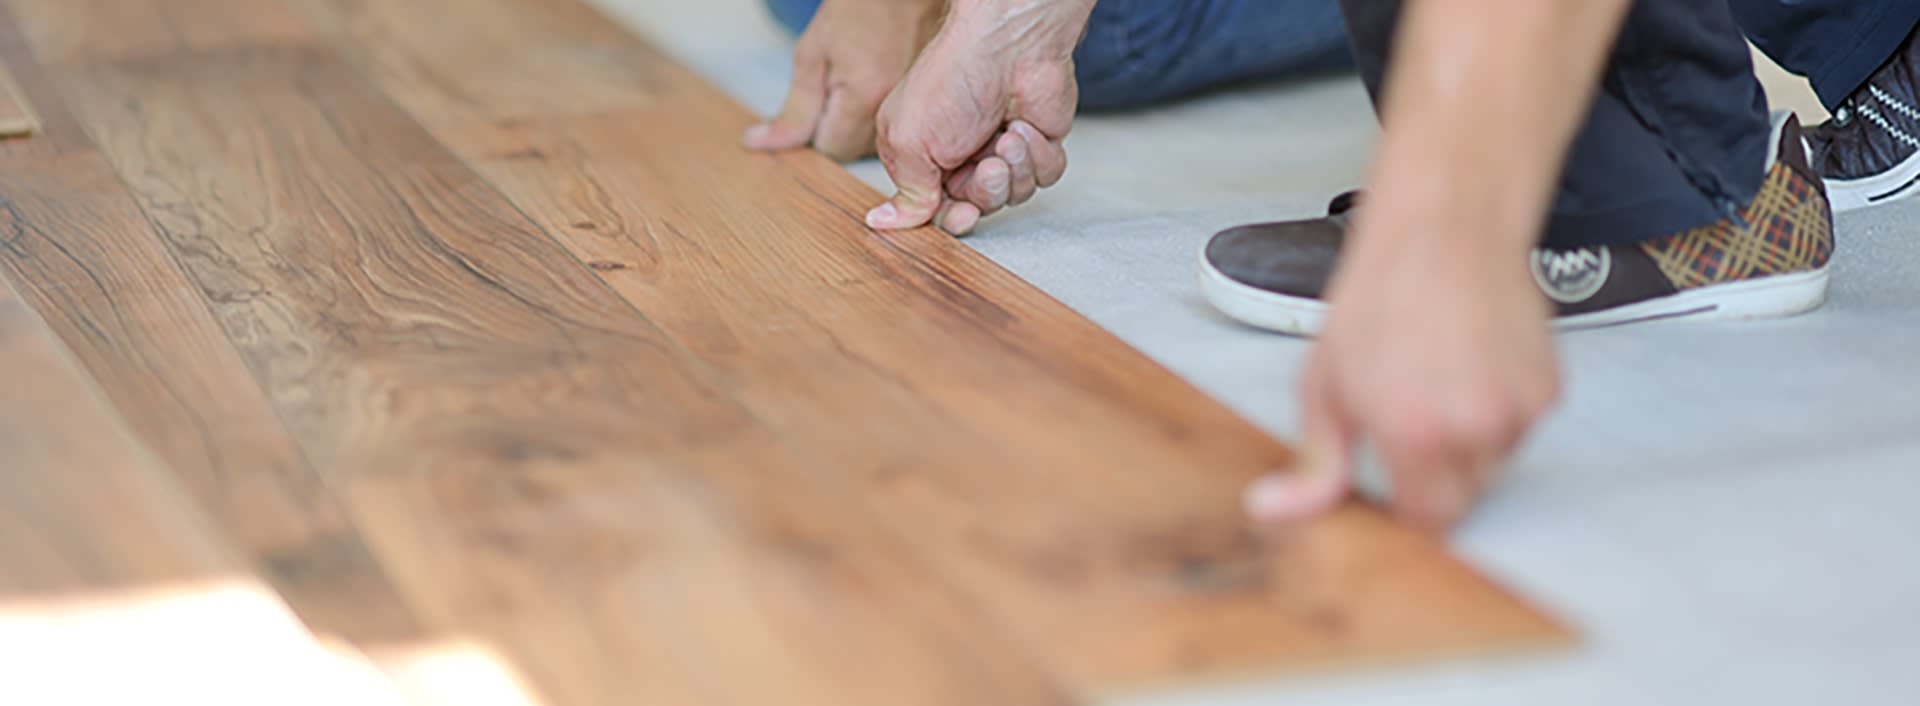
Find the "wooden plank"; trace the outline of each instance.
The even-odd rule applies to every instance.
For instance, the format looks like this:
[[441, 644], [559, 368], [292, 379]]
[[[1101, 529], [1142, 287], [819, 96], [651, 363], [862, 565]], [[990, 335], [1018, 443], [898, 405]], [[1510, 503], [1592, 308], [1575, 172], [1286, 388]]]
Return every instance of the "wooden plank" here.
[[0, 702], [49, 706], [160, 701], [231, 705], [268, 703], [400, 705], [399, 694], [370, 666], [343, 660], [320, 646], [267, 588], [248, 574], [236, 553], [212, 534], [212, 527], [144, 449], [138, 445], [49, 333], [0, 277], [0, 370], [7, 371], [7, 393], [0, 397], [0, 575], [0, 660], [8, 677], [0, 680]]
[[[1566, 636], [1556, 624], [1370, 510], [1353, 508], [1286, 542], [1263, 541], [1237, 520], [1238, 493], [1248, 479], [1285, 461], [1285, 449], [1151, 362], [978, 255], [931, 230], [875, 235], [857, 216], [879, 197], [826, 160], [807, 153], [768, 157], [737, 150], [734, 137], [753, 118], [715, 91], [631, 38], [608, 46], [604, 21], [574, 1], [474, 0], [457, 16], [442, 16], [428, 0], [293, 0], [341, 39], [392, 97], [682, 345], [724, 376], [736, 396], [810, 459], [968, 590], [1078, 691], [1099, 691], [1300, 665], [1557, 642]], [[457, 41], [482, 36], [492, 56], [568, 58], [558, 48], [586, 43], [631, 66], [622, 73], [584, 62], [547, 70], [550, 89], [615, 104], [614, 89], [636, 108], [584, 114], [561, 103], [472, 101], [497, 79]]]
[[60, 346], [0, 279], [0, 368], [7, 371], [7, 394], [0, 396], [0, 454], [6, 472], [0, 472], [0, 597], [109, 590], [153, 583], [180, 583], [232, 573], [235, 558], [207, 536], [191, 503], [174, 491], [146, 453], [123, 433], [120, 422], [97, 398], [97, 393], [65, 357]]
[[312, 38], [312, 29], [287, 7], [277, 2], [236, 3], [229, 0], [66, 0], [59, 2], [32, 0], [12, 3], [18, 26], [31, 27], [36, 52], [42, 61], [53, 63], [107, 59], [134, 59], [186, 51], [231, 49], [245, 46], [300, 43]]
[[[47, 120], [42, 134], [33, 140], [0, 142], [0, 270], [19, 284], [24, 300], [39, 311], [121, 412], [137, 438], [154, 451], [234, 541], [259, 562], [269, 581], [315, 629], [362, 641], [412, 642], [421, 632], [332, 493], [313, 472], [223, 332], [222, 324], [244, 333], [245, 320], [216, 321], [200, 288], [188, 279], [18, 36], [20, 24], [0, 11], [0, 54]], [[243, 286], [223, 294], [246, 300], [253, 290]]]
[[[327, 487], [339, 488], [351, 520], [431, 632], [469, 635], [510, 658], [557, 704], [865, 704], [1060, 703], [1062, 696], [896, 539], [846, 507], [694, 361], [323, 48], [236, 39], [217, 49], [60, 63], [52, 69], [87, 126], [202, 296]], [[88, 15], [50, 0], [34, 10], [63, 28], [86, 27]]]

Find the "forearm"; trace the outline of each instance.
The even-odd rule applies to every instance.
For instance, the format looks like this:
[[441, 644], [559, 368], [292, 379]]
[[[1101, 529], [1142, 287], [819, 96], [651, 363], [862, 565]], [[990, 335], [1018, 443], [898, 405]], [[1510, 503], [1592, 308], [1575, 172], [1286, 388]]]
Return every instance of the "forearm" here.
[[986, 23], [992, 26], [992, 30], [982, 34], [999, 38], [1003, 45], [996, 50], [1008, 52], [1037, 52], [1052, 56], [1065, 57], [1071, 55], [1085, 29], [1095, 3], [1095, 0], [951, 0], [951, 21]]
[[[1589, 106], [1629, 0], [1407, 0], [1385, 82], [1382, 109], [1385, 132], [1373, 166], [1369, 200], [1382, 206], [1362, 217], [1377, 220], [1367, 231], [1380, 241], [1433, 235], [1494, 240], [1480, 244], [1523, 253], [1535, 243], [1567, 150]], [[1472, 219], [1472, 223], [1433, 223], [1435, 217]]]

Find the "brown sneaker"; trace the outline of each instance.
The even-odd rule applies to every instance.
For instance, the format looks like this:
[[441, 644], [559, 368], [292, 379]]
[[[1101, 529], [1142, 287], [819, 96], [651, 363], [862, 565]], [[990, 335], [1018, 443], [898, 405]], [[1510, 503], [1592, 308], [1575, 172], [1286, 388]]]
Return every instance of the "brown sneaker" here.
[[1920, 194], [1920, 31], [1916, 31], [1863, 85], [1836, 107], [1830, 120], [1805, 131], [1813, 167], [1824, 178], [1832, 208], [1839, 213]]
[[[1776, 120], [1773, 164], [1757, 196], [1737, 214], [1705, 226], [1647, 242], [1563, 250], [1535, 250], [1528, 262], [1542, 293], [1554, 303], [1558, 328], [1586, 328], [1663, 319], [1747, 319], [1793, 315], [1816, 308], [1824, 301], [1828, 283], [1827, 265], [1833, 248], [1832, 217], [1820, 179], [1808, 163], [1797, 119], [1785, 114]], [[1350, 194], [1335, 199], [1326, 218], [1236, 227], [1215, 235], [1201, 255], [1201, 288], [1208, 301], [1230, 317], [1256, 327], [1297, 335], [1314, 335], [1320, 330], [1326, 309], [1322, 297], [1336, 263], [1357, 198]]]

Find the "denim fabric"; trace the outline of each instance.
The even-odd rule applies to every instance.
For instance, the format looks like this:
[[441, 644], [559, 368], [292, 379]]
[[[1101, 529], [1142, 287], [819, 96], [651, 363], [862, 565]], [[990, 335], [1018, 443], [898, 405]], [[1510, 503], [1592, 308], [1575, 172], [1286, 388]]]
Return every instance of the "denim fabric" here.
[[1807, 77], [1828, 109], [1836, 106], [1870, 77], [1920, 24], [1920, 0], [1729, 0], [1736, 18], [1749, 37], [1762, 51], [1786, 69]]
[[[1765, 100], [1742, 35], [1725, 0], [1639, 0], [1626, 19], [1604, 77], [1584, 123], [1569, 150], [1542, 243], [1557, 248], [1638, 242], [1666, 236], [1713, 222], [1750, 200], [1761, 184], [1770, 131]], [[1371, 91], [1377, 91], [1386, 65], [1401, 0], [1343, 0], [1362, 77]], [[1500, 116], [1489, 115], [1484, 136], [1486, 151], [1500, 151]]]
[[[1125, 109], [1164, 101], [1232, 83], [1321, 72], [1350, 66], [1346, 32], [1335, 0], [1099, 0], [1075, 56], [1081, 106], [1085, 110]], [[765, 0], [774, 18], [794, 33], [802, 31], [822, 0]]]

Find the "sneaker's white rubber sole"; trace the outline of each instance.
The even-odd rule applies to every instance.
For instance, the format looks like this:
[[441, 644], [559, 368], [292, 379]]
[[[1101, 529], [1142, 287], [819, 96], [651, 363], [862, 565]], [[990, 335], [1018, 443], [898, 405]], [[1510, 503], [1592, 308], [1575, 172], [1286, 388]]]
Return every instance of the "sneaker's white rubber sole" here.
[[[1553, 325], [1560, 330], [1577, 330], [1659, 320], [1711, 321], [1716, 320], [1741, 320], [1789, 316], [1818, 308], [1825, 300], [1829, 282], [1828, 269], [1821, 269], [1708, 286], [1607, 310], [1554, 319]], [[1200, 265], [1200, 288], [1207, 301], [1227, 316], [1249, 326], [1297, 336], [1317, 336], [1324, 323], [1327, 306], [1317, 300], [1274, 293], [1234, 281], [1207, 263], [1203, 252]]]
[[1829, 179], [1825, 181], [1830, 203], [1835, 213], [1841, 213], [1900, 200], [1920, 193], [1920, 150], [1886, 172], [1874, 176], [1850, 180]]

